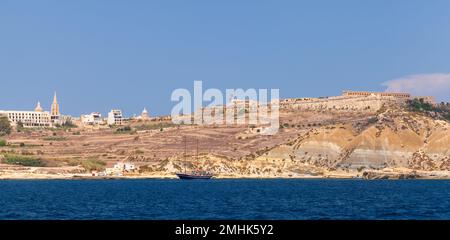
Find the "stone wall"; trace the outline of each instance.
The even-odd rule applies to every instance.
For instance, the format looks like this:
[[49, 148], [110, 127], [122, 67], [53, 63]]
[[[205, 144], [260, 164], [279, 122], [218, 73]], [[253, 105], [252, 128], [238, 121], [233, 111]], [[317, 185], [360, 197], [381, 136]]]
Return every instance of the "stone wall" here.
[[283, 110], [295, 111], [296, 110], [310, 110], [323, 111], [327, 110], [346, 111], [364, 111], [373, 112], [378, 110], [385, 104], [403, 104], [405, 101], [405, 99], [388, 96], [372, 96], [360, 96], [356, 97], [344, 96], [330, 97], [320, 98], [298, 99], [287, 99], [283, 100], [280, 104], [280, 109]]
[[371, 96], [390, 97], [401, 98], [410, 99], [411, 97], [412, 96], [408, 93], [401, 93], [383, 92], [375, 92], [359, 91], [355, 91], [345, 90], [344, 92], [343, 90], [342, 96], [350, 96], [354, 97], [365, 96]]

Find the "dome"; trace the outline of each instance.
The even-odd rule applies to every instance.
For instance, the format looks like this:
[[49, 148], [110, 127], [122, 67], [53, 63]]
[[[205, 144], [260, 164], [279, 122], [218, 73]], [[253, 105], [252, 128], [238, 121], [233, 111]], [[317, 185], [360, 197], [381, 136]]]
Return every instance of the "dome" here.
[[43, 110], [41, 106], [39, 100], [35, 109], [36, 112], [42, 112]]
[[147, 110], [148, 109], [144, 108], [141, 115], [141, 119], [145, 119], [143, 120], [149, 119], [149, 115]]

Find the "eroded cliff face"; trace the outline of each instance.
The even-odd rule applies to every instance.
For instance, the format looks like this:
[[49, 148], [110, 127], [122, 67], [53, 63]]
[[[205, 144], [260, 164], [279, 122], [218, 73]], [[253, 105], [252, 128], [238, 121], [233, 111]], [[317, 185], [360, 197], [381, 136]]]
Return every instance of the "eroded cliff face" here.
[[303, 163], [323, 168], [329, 171], [340, 169], [363, 169], [404, 168], [416, 170], [436, 171], [443, 170], [450, 170], [450, 126], [448, 122], [433, 119], [419, 114], [402, 111], [396, 109], [379, 114], [369, 123], [363, 127], [353, 124], [342, 124], [322, 127], [312, 130], [300, 137], [292, 144], [279, 146], [269, 152], [267, 158], [283, 159], [289, 157]]
[[[388, 110], [375, 115], [366, 122], [361, 121], [324, 125], [299, 131], [297, 135], [281, 144], [260, 150], [246, 158], [231, 159], [218, 155], [211, 154], [200, 156], [197, 165], [215, 172], [221, 177], [349, 177], [384, 178], [410, 178], [422, 173], [422, 177], [431, 172], [445, 172], [438, 177], [449, 178], [450, 168], [450, 124], [444, 121], [436, 120], [421, 114], [408, 112], [398, 108]], [[164, 172], [171, 172], [182, 169], [183, 163], [175, 157], [160, 169]]]

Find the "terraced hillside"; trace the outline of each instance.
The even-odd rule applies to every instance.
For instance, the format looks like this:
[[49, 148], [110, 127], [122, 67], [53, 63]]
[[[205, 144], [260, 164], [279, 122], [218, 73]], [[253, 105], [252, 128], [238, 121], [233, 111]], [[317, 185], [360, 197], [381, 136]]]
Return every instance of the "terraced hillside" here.
[[[92, 129], [82, 128], [66, 130], [32, 130], [12, 133], [7, 139], [8, 145], [0, 148], [0, 159], [7, 154], [29, 156], [40, 159], [46, 167], [38, 168], [40, 172], [50, 171], [54, 173], [59, 171], [79, 173], [83, 171], [83, 162], [95, 160], [106, 163], [105, 168], [119, 161], [134, 162], [140, 169], [141, 176], [162, 176], [173, 177], [174, 172], [179, 171], [185, 167], [213, 170], [220, 177], [362, 177], [365, 172], [396, 172], [401, 173], [415, 171], [414, 173], [437, 171], [440, 177], [445, 177], [450, 169], [450, 124], [446, 121], [434, 119], [424, 114], [409, 111], [400, 106], [386, 106], [376, 111], [283, 111], [280, 115], [280, 130], [276, 135], [270, 136], [261, 135], [252, 130], [255, 126], [238, 125], [232, 126], [197, 126], [152, 122], [131, 122], [129, 131], [119, 131], [115, 129]], [[11, 165], [1, 164], [0, 172], [11, 173]], [[184, 136], [187, 140], [187, 157], [184, 161]], [[198, 139], [199, 158], [195, 157]], [[24, 172], [37, 169], [23, 167]]]

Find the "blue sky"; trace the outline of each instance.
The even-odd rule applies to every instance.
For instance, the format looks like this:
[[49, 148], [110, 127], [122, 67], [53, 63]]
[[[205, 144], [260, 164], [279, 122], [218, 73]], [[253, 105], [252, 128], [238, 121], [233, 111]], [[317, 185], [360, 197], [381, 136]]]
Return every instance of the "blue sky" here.
[[[168, 114], [175, 103], [170, 101], [171, 92], [177, 88], [193, 89], [193, 80], [202, 80], [205, 88], [279, 88], [281, 97], [307, 97], [337, 95], [344, 89], [385, 91], [387, 82], [413, 78], [411, 90], [418, 94], [434, 93], [441, 100], [449, 101], [450, 79], [450, 1], [367, 0], [313, 1], [103, 1], [31, 1], [1, 0], [0, 5], [0, 109], [33, 109], [39, 99], [45, 109], [49, 109], [53, 92], [57, 90], [62, 113], [75, 115], [97, 111], [105, 113], [112, 108], [121, 108], [127, 116], [139, 112], [146, 106], [152, 114]], [[416, 74], [422, 84], [414, 85]], [[434, 76], [444, 76], [439, 80], [433, 81]], [[404, 90], [396, 85], [392, 89]], [[435, 83], [434, 89], [427, 87]]]

